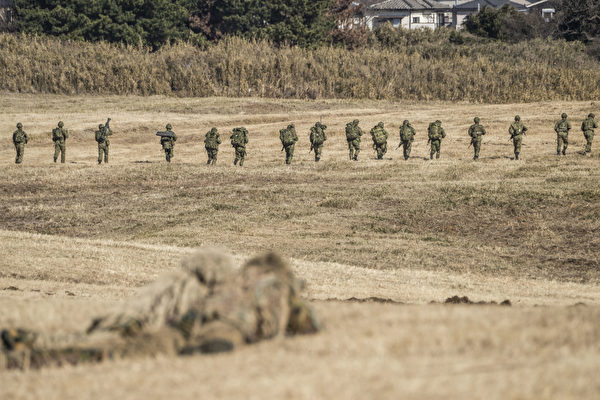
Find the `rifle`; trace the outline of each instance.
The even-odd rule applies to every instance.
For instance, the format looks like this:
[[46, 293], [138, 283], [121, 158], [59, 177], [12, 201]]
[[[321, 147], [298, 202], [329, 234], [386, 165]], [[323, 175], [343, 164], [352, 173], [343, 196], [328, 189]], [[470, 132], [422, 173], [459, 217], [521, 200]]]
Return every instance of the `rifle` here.
[[281, 151], [283, 152], [285, 148], [285, 147], [283, 144], [282, 147]]
[[313, 150], [314, 146], [315, 145], [311, 144], [309, 152], [309, 155]]
[[101, 140], [103, 143], [106, 139], [106, 136], [109, 129], [109, 124], [111, 120], [111, 118], [107, 118], [107, 120], [104, 127], [102, 131]]
[[474, 138], [472, 138], [468, 147], [469, 149], [473, 144], [473, 142]]
[[171, 138], [175, 135], [174, 134], [173, 132], [165, 131], [157, 131], [156, 135], [162, 137], [167, 137]]

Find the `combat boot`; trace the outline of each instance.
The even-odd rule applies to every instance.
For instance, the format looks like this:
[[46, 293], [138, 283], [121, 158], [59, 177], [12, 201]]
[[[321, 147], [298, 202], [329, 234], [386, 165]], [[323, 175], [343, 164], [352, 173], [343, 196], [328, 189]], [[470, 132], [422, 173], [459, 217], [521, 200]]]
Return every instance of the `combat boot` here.
[[240, 159], [239, 164], [240, 167], [242, 167], [244, 162], [244, 159]]
[[519, 160], [519, 153], [517, 153], [519, 152], [515, 153], [515, 160]]
[[358, 154], [355, 154], [353, 158], [354, 161], [358, 161]]
[[53, 160], [54, 160], [54, 163], [58, 162], [57, 161], [57, 159], [55, 156]]
[[234, 166], [237, 165], [238, 159], [237, 158], [233, 160], [235, 161], [233, 162]]
[[564, 147], [562, 151], [562, 155], [565, 156], [566, 154], [566, 147]]
[[166, 161], [170, 163], [170, 157], [167, 153], [166, 157]]
[[430, 155], [430, 160], [433, 160], [434, 152], [431, 152]]
[[210, 165], [211, 163], [211, 159], [208, 159], [207, 163], [206, 164], [206, 165]]

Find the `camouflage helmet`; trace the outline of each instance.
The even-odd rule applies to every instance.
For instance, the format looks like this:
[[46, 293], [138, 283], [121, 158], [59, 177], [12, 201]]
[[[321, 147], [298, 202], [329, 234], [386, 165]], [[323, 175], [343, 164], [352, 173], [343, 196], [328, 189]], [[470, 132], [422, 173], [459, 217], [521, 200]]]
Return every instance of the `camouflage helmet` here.
[[103, 129], [104, 127], [104, 125], [103, 124], [99, 124], [98, 127], [99, 129]]
[[168, 130], [171, 130], [172, 129], [172, 125], [169, 123], [168, 123], [165, 128]]
[[590, 113], [588, 116], [588, 118], [595, 118], [595, 114], [594, 113]]
[[18, 122], [20, 123], [17, 123], [16, 127], [18, 128], [16, 129], [21, 129], [23, 127], [22, 123]]
[[477, 125], [480, 121], [480, 118], [479, 117], [475, 117], [474, 120], [474, 121]]
[[358, 125], [359, 124], [359, 120], [357, 119], [356, 119], [351, 122], [355, 125]]
[[440, 120], [436, 120], [435, 123], [435, 124], [440, 125], [441, 125], [442, 122]]
[[65, 125], [64, 124], [63, 121], [59, 121], [58, 123], [58, 127], [61, 128]]
[[292, 123], [288, 125], [287, 128], [288, 129], [294, 129], [295, 127], [296, 126]]
[[519, 115], [516, 115], [514, 118], [515, 121], [520, 121], [520, 119], [521, 119]]
[[408, 125], [409, 123], [409, 121], [408, 120], [404, 120], [403, 123], [403, 125]]
[[561, 118], [566, 119], [567, 118], [567, 114], [566, 113], [562, 113], [561, 116]]
[[384, 123], [380, 121], [377, 125], [377, 126], [382, 127], [384, 127]]
[[210, 130], [210, 133], [217, 133], [217, 129], [216, 127], [212, 127]]

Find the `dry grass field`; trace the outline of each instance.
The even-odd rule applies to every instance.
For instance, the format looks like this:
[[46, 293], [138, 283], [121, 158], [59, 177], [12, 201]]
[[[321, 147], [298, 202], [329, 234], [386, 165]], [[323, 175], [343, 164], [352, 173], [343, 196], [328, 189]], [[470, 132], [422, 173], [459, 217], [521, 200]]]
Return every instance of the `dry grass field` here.
[[[182, 256], [198, 246], [219, 244], [241, 259], [272, 248], [287, 256], [298, 275], [307, 280], [307, 293], [324, 322], [325, 330], [317, 335], [265, 342], [225, 355], [127, 360], [37, 371], [0, 371], [0, 398], [92, 399], [137, 398], [378, 398], [595, 399], [600, 397], [600, 219], [600, 142], [589, 157], [580, 155], [585, 141], [579, 127], [588, 112], [598, 112], [599, 102], [538, 103], [493, 105], [450, 103], [401, 103], [366, 101], [315, 101], [213, 98], [197, 99], [154, 97], [72, 97], [0, 94], [0, 163], [4, 171], [0, 181], [0, 325], [68, 332], [85, 328], [92, 317], [125, 300], [164, 271], [175, 269]], [[365, 131], [383, 120], [391, 138], [385, 160], [377, 161], [368, 136], [364, 137], [359, 162], [349, 162], [343, 126], [356, 117]], [[110, 164], [98, 166], [93, 130], [109, 116], [113, 119]], [[231, 128], [242, 125], [249, 129], [248, 157], [243, 168], [232, 166], [233, 152], [228, 140]], [[427, 161], [426, 125], [440, 118], [447, 133], [440, 160]], [[565, 110], [574, 124], [567, 157], [556, 157], [553, 124]], [[71, 132], [65, 165], [52, 163], [51, 131], [60, 118]], [[519, 161], [513, 160], [507, 130], [516, 112], [530, 128]], [[322, 160], [316, 164], [308, 152], [308, 128], [320, 119], [329, 127]], [[285, 166], [277, 132], [293, 121], [300, 136], [292, 166]], [[202, 138], [211, 126], [218, 126], [223, 139], [217, 167], [207, 167]], [[170, 121], [178, 135], [174, 163], [166, 164], [155, 133]], [[487, 128], [479, 161], [473, 162], [466, 130], [476, 114]], [[398, 129], [405, 118], [418, 130], [411, 159], [404, 161], [398, 145]], [[15, 165], [10, 135], [19, 120], [30, 137], [22, 165]], [[511, 301], [512, 306], [440, 304], [453, 294], [479, 301]]]

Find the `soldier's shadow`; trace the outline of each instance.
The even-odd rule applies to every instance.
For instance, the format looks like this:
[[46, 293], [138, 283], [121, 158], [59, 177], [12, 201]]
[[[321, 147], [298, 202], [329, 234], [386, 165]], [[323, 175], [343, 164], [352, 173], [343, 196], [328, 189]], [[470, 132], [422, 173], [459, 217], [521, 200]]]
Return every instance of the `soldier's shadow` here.
[[153, 161], [145, 160], [138, 160], [131, 162], [134, 164], [149, 164], [154, 163]]

